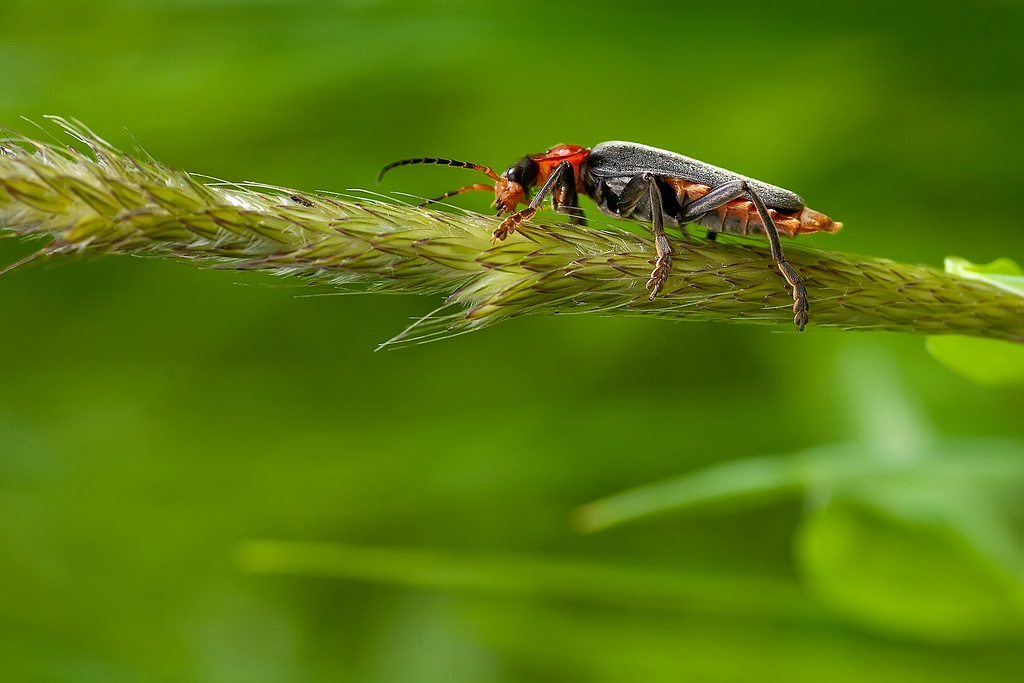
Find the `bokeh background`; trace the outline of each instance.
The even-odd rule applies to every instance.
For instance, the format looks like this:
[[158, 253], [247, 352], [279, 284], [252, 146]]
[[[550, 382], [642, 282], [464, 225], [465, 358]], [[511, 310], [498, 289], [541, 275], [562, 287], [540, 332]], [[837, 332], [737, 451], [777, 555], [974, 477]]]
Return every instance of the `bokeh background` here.
[[[0, 277], [0, 674], [10, 681], [801, 681], [1019, 680], [1024, 666], [1024, 484], [1024, 390], [974, 384], [935, 361], [917, 337], [580, 316], [520, 319], [441, 343], [376, 354], [373, 348], [439, 303], [419, 296], [333, 296], [259, 276], [210, 271], [154, 260], [113, 257], [56, 261]], [[1, 0], [0, 5], [0, 123], [35, 137], [47, 113], [76, 117], [122, 149], [141, 147], [166, 164], [228, 180], [255, 180], [311, 191], [369, 187], [382, 164], [411, 155], [451, 156], [500, 167], [557, 143], [627, 139], [672, 149], [793, 189], [847, 226], [807, 244], [941, 266], [943, 257], [1024, 259], [1024, 135], [1024, 9], [1016, 2], [585, 2], [189, 0]], [[595, 499], [661, 481], [677, 509], [591, 534], [573, 530], [573, 510]], [[432, 196], [476, 177], [450, 168], [409, 168], [390, 175], [383, 188]], [[251, 540], [339, 545], [294, 546], [293, 570], [256, 571]], [[4, 239], [0, 263], [9, 264], [35, 247]], [[476, 195], [458, 203], [484, 211], [489, 199]]]

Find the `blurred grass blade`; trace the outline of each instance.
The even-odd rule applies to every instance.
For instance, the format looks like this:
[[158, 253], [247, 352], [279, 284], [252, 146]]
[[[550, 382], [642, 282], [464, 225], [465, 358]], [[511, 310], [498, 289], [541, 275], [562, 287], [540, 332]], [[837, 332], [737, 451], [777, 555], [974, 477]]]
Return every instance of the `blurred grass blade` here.
[[575, 511], [573, 521], [575, 528], [586, 533], [593, 532], [650, 515], [711, 503], [742, 500], [799, 491], [807, 482], [803, 468], [795, 467], [791, 457], [765, 456], [728, 463], [652, 484], [631, 489], [582, 506]]
[[586, 561], [537, 557], [460, 555], [424, 550], [325, 543], [252, 540], [239, 546], [235, 557], [238, 568], [250, 573], [294, 575], [379, 582], [429, 589], [539, 597], [584, 599], [616, 603], [648, 605], [771, 618], [820, 619], [820, 613], [795, 583], [780, 580], [624, 566], [604, 561]]
[[[865, 441], [823, 445], [783, 456], [764, 456], [748, 458], [713, 466], [662, 481], [626, 490], [581, 506], [573, 514], [574, 527], [583, 532], [593, 532], [658, 514], [713, 505], [750, 506], [788, 495], [807, 495], [811, 498], [827, 499], [837, 489], [881, 477], [904, 476], [910, 472], [939, 470], [944, 476], [951, 468], [966, 476], [986, 477], [993, 464], [988, 458], [973, 463], [980, 472], [969, 467], [959, 468], [947, 461], [922, 464], [918, 461], [893, 459], [890, 451], [878, 449], [877, 444]], [[1000, 461], [994, 464], [995, 476], [1009, 476], [1006, 471], [1021, 472], [1021, 464]], [[945, 442], [933, 440], [929, 458], [938, 452]]]

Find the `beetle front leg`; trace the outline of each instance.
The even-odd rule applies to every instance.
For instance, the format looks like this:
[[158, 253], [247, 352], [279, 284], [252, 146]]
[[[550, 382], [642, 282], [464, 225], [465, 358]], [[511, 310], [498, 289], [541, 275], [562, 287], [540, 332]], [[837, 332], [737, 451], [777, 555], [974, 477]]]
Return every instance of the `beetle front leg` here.
[[566, 176], [575, 184], [574, 174], [572, 164], [567, 161], [563, 161], [558, 165], [538, 191], [527, 208], [511, 214], [503, 220], [499, 227], [494, 231], [492, 239], [502, 241], [515, 231], [519, 225], [533, 217], [537, 212], [545, 199], [562, 177]]
[[726, 183], [713, 189], [706, 195], [686, 206], [681, 217], [680, 221], [693, 221], [708, 212], [719, 208], [731, 201], [745, 195], [752, 201], [761, 219], [770, 244], [773, 259], [792, 290], [794, 302], [794, 322], [798, 329], [802, 332], [808, 320], [808, 303], [807, 294], [801, 278], [794, 268], [786, 261], [777, 229], [766, 206], [760, 196], [742, 180]]

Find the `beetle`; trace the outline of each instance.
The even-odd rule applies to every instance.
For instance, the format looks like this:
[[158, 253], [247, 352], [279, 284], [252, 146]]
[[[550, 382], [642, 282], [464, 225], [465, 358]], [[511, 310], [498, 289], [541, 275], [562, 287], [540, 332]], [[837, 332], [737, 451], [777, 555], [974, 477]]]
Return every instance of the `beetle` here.
[[[578, 200], [581, 193], [591, 198], [605, 215], [652, 223], [657, 258], [651, 261], [654, 267], [646, 285], [651, 301], [661, 292], [671, 270], [673, 250], [665, 234], [665, 225], [679, 226], [685, 232], [689, 222], [706, 227], [711, 241], [721, 232], [743, 235], [762, 232], [768, 238], [773, 260], [793, 293], [794, 324], [802, 331], [808, 319], [807, 294], [799, 273], [786, 261], [778, 234], [790, 237], [813, 232], [836, 232], [843, 224], [806, 206], [803, 200], [794, 192], [676, 153], [633, 142], [610, 141], [589, 148], [568, 144], [557, 145], [540, 154], [525, 155], [500, 175], [487, 166], [444, 158], [412, 158], [394, 162], [381, 169], [377, 182], [393, 167], [415, 164], [436, 164], [470, 169], [486, 174], [495, 185], [480, 183], [465, 186], [424, 202], [422, 206], [470, 191], [494, 191], [498, 216], [508, 214], [493, 234], [494, 239], [503, 240], [535, 215], [549, 194], [553, 209], [568, 215], [571, 223], [586, 225], [586, 218]], [[527, 208], [516, 210], [520, 203], [527, 203]], [[531, 200], [531, 189], [540, 186]]]

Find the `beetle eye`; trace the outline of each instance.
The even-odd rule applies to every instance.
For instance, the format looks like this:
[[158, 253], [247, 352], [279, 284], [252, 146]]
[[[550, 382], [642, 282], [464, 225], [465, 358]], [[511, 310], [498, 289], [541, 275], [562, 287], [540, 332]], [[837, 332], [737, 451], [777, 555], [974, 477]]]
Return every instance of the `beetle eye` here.
[[539, 165], [533, 160], [528, 157], [524, 157], [511, 166], [502, 176], [510, 181], [518, 184], [525, 188], [534, 185], [537, 180], [539, 172]]
[[519, 168], [520, 183], [525, 187], [534, 185], [537, 181], [540, 169], [539, 165], [533, 160], [528, 157], [524, 157], [517, 165]]

